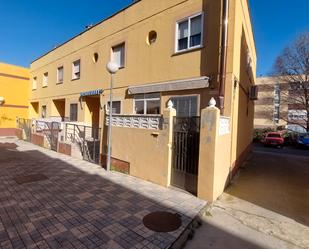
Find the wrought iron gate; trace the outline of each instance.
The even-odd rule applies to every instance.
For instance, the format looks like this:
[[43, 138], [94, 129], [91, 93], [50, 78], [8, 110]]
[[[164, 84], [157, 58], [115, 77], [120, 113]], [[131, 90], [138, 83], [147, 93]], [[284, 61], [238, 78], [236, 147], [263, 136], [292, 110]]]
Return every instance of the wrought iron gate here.
[[36, 133], [44, 135], [48, 141], [50, 145], [51, 150], [57, 151], [58, 145], [59, 134], [60, 128], [60, 122], [50, 122], [39, 120], [37, 120], [36, 123]]
[[50, 142], [51, 150], [57, 151], [58, 145], [58, 139], [60, 127], [60, 123], [58, 122], [51, 122], [50, 125], [50, 133], [49, 138]]
[[197, 183], [198, 171], [199, 151], [200, 129], [200, 117], [174, 117], [173, 145], [173, 165], [171, 175], [171, 181], [172, 185], [181, 188], [194, 194], [198, 193], [197, 192]]
[[71, 143], [76, 145], [80, 151], [81, 154], [83, 159], [90, 162], [97, 164], [101, 163], [100, 162], [100, 147], [101, 129], [97, 127], [86, 126], [67, 123], [65, 127], [65, 141], [71, 142]]

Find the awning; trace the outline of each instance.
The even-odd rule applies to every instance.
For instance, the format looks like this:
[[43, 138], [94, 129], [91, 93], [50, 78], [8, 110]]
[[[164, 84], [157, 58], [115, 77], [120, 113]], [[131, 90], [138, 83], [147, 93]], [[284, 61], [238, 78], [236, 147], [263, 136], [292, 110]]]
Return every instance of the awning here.
[[195, 78], [191, 79], [179, 80], [163, 82], [148, 84], [136, 86], [132, 86], [128, 88], [128, 94], [132, 95], [133, 94], [149, 93], [158, 92], [176, 91], [179, 90], [187, 90], [205, 88], [209, 87], [209, 77], [203, 76], [204, 77]]

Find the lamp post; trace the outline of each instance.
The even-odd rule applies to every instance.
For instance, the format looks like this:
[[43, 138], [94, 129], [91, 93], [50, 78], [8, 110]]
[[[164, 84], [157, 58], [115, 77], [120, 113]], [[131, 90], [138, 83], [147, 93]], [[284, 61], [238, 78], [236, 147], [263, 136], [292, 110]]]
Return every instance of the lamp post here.
[[112, 94], [114, 79], [114, 75], [118, 70], [119, 69], [118, 65], [114, 62], [109, 62], [106, 67], [107, 71], [111, 74], [110, 89], [110, 97], [109, 104], [110, 102], [109, 109], [109, 117], [108, 136], [108, 150], [107, 167], [107, 171], [110, 171], [111, 167], [111, 151], [112, 133], [112, 106], [113, 92]]

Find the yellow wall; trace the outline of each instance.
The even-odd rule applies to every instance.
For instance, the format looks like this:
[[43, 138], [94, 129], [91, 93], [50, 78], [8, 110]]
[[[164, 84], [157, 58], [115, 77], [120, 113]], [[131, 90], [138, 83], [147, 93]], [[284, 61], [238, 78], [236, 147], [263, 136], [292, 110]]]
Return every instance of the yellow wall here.
[[[256, 78], [256, 61], [257, 61], [255, 44], [249, 10], [247, 0], [236, 0], [231, 1], [230, 10], [230, 18], [231, 16], [229, 35], [229, 46], [227, 72], [226, 105], [225, 115], [230, 116], [232, 121], [231, 126], [232, 131], [231, 142], [231, 165], [234, 166], [252, 142], [254, 107], [254, 101], [249, 99], [249, 95], [250, 87], [255, 84]], [[251, 57], [252, 63], [252, 70], [248, 69], [248, 65], [247, 61], [248, 55]]]
[[[78, 121], [89, 123], [91, 118], [89, 108], [85, 99], [80, 103], [80, 92], [100, 89], [104, 90], [101, 104], [106, 104], [108, 100], [110, 76], [105, 67], [111, 56], [111, 48], [116, 45], [125, 42], [125, 67], [119, 70], [115, 76], [114, 93], [114, 100], [122, 100], [122, 114], [133, 114], [133, 98], [127, 94], [127, 87], [157, 82], [206, 76], [211, 77], [210, 88], [188, 91], [166, 92], [161, 94], [161, 115], [170, 96], [188, 95], [195, 94], [200, 96], [200, 109], [204, 109], [207, 105], [210, 98], [218, 96], [218, 70], [219, 66], [222, 1], [214, 0], [141, 0], [110, 18], [73, 38], [68, 42], [51, 51], [31, 64], [31, 78], [37, 77], [38, 85], [37, 90], [30, 90], [30, 102], [39, 102], [40, 113], [42, 105], [47, 105], [47, 115], [52, 115], [51, 103], [53, 99], [61, 98], [66, 100], [65, 116], [69, 116], [70, 103], [79, 103]], [[247, 0], [230, 0], [228, 46], [224, 115], [231, 118], [231, 134], [216, 141], [226, 147], [228, 155], [218, 162], [219, 166], [214, 169], [214, 190], [217, 194], [223, 189], [232, 167], [250, 144], [252, 136], [253, 116], [254, 103], [246, 97], [251, 86], [255, 83], [256, 55], [255, 45]], [[113, 146], [112, 156], [121, 160], [127, 161], [132, 164], [132, 174], [161, 184], [166, 181], [161, 162], [152, 155], [154, 151], [160, 154], [158, 146], [164, 141], [162, 133], [155, 139], [151, 136], [150, 131], [122, 128], [116, 128]], [[204, 28], [203, 47], [190, 51], [175, 54], [175, 34], [176, 22], [199, 12], [204, 12]], [[81, 59], [81, 77], [77, 80], [71, 80], [72, 70], [72, 62]], [[158, 36], [157, 41], [149, 46], [146, 41], [148, 33], [153, 30], [157, 31]], [[64, 80], [62, 84], [57, 84], [56, 79], [58, 66], [64, 66]], [[48, 87], [42, 87], [43, 75], [47, 71], [49, 75]], [[248, 71], [247, 63], [248, 51], [252, 61], [252, 70]], [[97, 62], [93, 61], [93, 53], [99, 53], [99, 58]], [[100, 125], [103, 129], [103, 110], [101, 110]], [[129, 139], [130, 144], [122, 143], [123, 139]], [[223, 151], [215, 151], [215, 158]], [[154, 171], [142, 171], [145, 167]], [[139, 140], [141, 145], [135, 145]], [[142, 145], [145, 139], [146, 146]]]
[[0, 96], [4, 97], [5, 101], [3, 105], [0, 105], [0, 128], [16, 128], [16, 117], [27, 118], [28, 116], [28, 103], [29, 93], [28, 89], [29, 85], [29, 71], [28, 69], [8, 64], [0, 63]]
[[[213, 76], [215, 82], [218, 69], [219, 38], [220, 32], [220, 1], [214, 0], [142, 0], [111, 18], [83, 33], [37, 60], [31, 64], [31, 78], [37, 77], [38, 86], [36, 90], [30, 90], [30, 102], [39, 101], [41, 106], [45, 102], [49, 102], [56, 98], [66, 98], [78, 102], [79, 93], [97, 89], [105, 89], [104, 95], [108, 95], [110, 76], [105, 67], [111, 56], [111, 47], [122, 42], [126, 43], [126, 52], [125, 67], [117, 72], [115, 79], [115, 88], [119, 88], [120, 98], [124, 99], [128, 85], [137, 85], [170, 80], [191, 78], [203, 76]], [[204, 12], [204, 46], [196, 50], [175, 55], [175, 33], [176, 21], [199, 12]], [[71, 81], [72, 63], [76, 59], [81, 59], [81, 79]], [[158, 36], [157, 41], [149, 46], [146, 41], [148, 33], [153, 30], [157, 31]], [[56, 83], [57, 70], [58, 66], [64, 66], [64, 81], [61, 85]], [[48, 72], [48, 87], [42, 87], [43, 76], [44, 72]], [[93, 61], [93, 55], [96, 51], [99, 55], [98, 63]], [[207, 107], [206, 101], [202, 101], [201, 108]], [[85, 122], [84, 117], [88, 114], [81, 114], [81, 122]], [[130, 107], [132, 99], [125, 98]], [[132, 108], [129, 108], [127, 114], [132, 114]], [[66, 116], [69, 116], [68, 109], [66, 109]], [[81, 108], [78, 112], [85, 112]], [[122, 106], [128, 106], [125, 102]], [[48, 110], [48, 115], [52, 114]]]

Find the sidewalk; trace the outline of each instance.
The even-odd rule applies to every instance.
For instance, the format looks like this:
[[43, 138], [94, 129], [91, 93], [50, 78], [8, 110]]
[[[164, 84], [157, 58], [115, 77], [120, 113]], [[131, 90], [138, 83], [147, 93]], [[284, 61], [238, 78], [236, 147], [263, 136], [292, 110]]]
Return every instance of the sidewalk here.
[[[170, 247], [205, 204], [205, 202], [191, 195], [159, 186], [124, 174], [109, 172], [97, 165], [38, 147], [29, 143], [12, 139], [0, 139], [0, 248], [4, 249], [15, 248], [43, 249], [54, 248], [102, 248], [107, 249], [148, 248], [157, 249]], [[182, 226], [177, 231], [166, 233], [159, 233], [151, 231], [144, 226], [142, 220], [144, 216], [155, 211], [167, 211], [180, 214]], [[21, 184], [28, 176], [33, 174], [37, 176], [37, 181]]]

